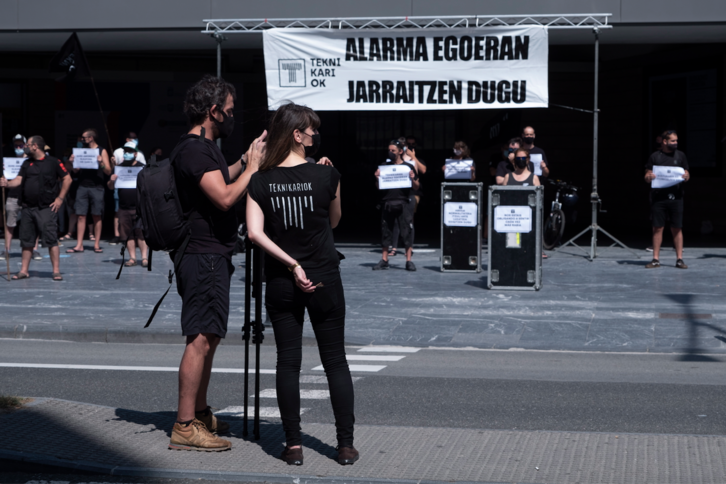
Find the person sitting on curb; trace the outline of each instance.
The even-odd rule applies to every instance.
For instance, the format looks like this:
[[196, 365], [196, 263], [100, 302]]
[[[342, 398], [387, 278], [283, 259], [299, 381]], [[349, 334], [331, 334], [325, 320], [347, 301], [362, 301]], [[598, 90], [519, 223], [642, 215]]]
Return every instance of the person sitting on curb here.
[[44, 151], [45, 143], [42, 137], [37, 135], [30, 138], [24, 150], [28, 157], [21, 167], [18, 175], [9, 183], [4, 177], [0, 178], [0, 187], [20, 187], [19, 203], [22, 208], [19, 229], [22, 252], [21, 270], [11, 278], [17, 280], [29, 278], [29, 266], [38, 235], [42, 237], [43, 246], [48, 247], [52, 266], [52, 277], [54, 281], [63, 281], [59, 268], [58, 225], [57, 213], [71, 184], [71, 180], [65, 167], [58, 159], [47, 155]]

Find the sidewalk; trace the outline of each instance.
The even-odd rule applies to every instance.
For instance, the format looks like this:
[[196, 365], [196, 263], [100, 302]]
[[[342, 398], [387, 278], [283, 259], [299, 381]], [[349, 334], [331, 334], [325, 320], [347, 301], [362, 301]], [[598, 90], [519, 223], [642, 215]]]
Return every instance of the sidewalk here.
[[283, 447], [284, 438], [279, 420], [262, 420], [260, 441], [242, 438], [242, 420], [232, 421], [232, 450], [221, 453], [206, 453], [171, 451], [166, 448], [174, 418], [172, 414], [145, 413], [60, 400], [40, 399], [24, 409], [0, 416], [0, 425], [6, 437], [0, 444], [0, 459], [9, 459], [116, 475], [176, 478], [198, 478], [290, 483], [394, 482], [398, 483], [453, 482], [566, 484], [583, 482], [623, 484], [712, 484], [726, 480], [726, 436], [712, 436], [526, 431], [399, 427], [357, 426], [355, 444], [361, 453], [361, 460], [352, 466], [339, 466], [335, 460], [335, 433], [333, 425], [303, 423], [305, 464], [301, 467], [288, 466], [277, 458]]
[[[371, 271], [371, 267], [381, 258], [378, 247], [342, 244], [337, 248], [347, 256], [341, 266], [347, 301], [346, 343], [413, 346], [592, 351], [682, 352], [692, 356], [702, 353], [726, 353], [726, 345], [719, 338], [726, 338], [726, 306], [723, 275], [726, 264], [726, 249], [686, 248], [685, 257], [689, 270], [675, 269], [675, 254], [666, 248], [661, 257], [664, 266], [650, 271], [643, 268], [653, 254], [643, 251], [641, 260], [622, 248], [600, 249], [602, 257], [590, 263], [573, 248], [551, 253], [543, 265], [543, 288], [536, 292], [487, 290], [486, 273], [440, 273], [438, 249], [416, 247], [414, 258], [418, 272], [404, 271], [405, 256], [392, 257], [390, 271]], [[50, 280], [50, 260], [31, 262], [31, 279], [0, 283], [0, 338], [64, 339], [78, 341], [182, 343], [179, 323], [180, 300], [173, 287], [149, 329], [143, 327], [155, 303], [168, 286], [167, 274], [172, 265], [166, 253], [155, 253], [152, 273], [140, 267], [124, 268], [120, 280], [114, 280], [120, 263], [119, 246], [105, 246], [105, 253], [62, 254], [61, 267], [65, 280], [59, 284]], [[240, 344], [244, 312], [244, 256], [233, 257], [236, 271], [232, 279], [229, 333], [223, 344]], [[19, 257], [13, 256], [12, 272], [19, 268]], [[265, 344], [272, 343], [272, 332], [267, 328]], [[304, 336], [313, 337], [311, 328], [306, 324]]]

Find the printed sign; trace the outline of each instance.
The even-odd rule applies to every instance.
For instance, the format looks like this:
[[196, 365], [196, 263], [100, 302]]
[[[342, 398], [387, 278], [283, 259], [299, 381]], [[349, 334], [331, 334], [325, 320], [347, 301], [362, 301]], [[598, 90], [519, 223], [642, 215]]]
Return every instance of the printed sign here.
[[363, 30], [280, 28], [263, 30], [263, 39], [268, 105], [272, 111], [288, 100], [319, 110], [342, 111], [488, 109], [548, 107], [548, 28], [541, 26], [521, 26], [516, 27], [488, 27], [414, 30], [368, 29]]
[[410, 173], [411, 169], [409, 165], [405, 164], [400, 164], [398, 165], [385, 165], [379, 166], [380, 173], [379, 180], [379, 189], [381, 190], [401, 188], [412, 188], [412, 181], [410, 177]]
[[118, 177], [115, 183], [115, 187], [119, 189], [135, 189], [136, 187], [137, 177], [143, 166], [134, 166], [130, 167], [120, 166], [116, 166], [114, 172]]
[[656, 178], [652, 180], [651, 184], [652, 188], [665, 188], [674, 186], [684, 181], [683, 176], [686, 172], [682, 167], [666, 166], [655, 165], [657, 166], [653, 166], [653, 173], [655, 174]]
[[3, 157], [3, 175], [7, 180], [11, 180], [15, 178], [18, 174], [22, 165], [26, 158], [8, 157]]
[[528, 233], [532, 231], [532, 209], [528, 206], [497, 206], [494, 210], [494, 230], [499, 233]]
[[537, 177], [542, 176], [542, 171], [541, 164], [543, 160], [542, 155], [542, 154], [537, 153], [535, 154], [531, 154], [530, 157], [530, 162], [532, 163], [534, 171], [534, 175], [539, 176]]
[[474, 227], [478, 226], [478, 208], [476, 203], [468, 202], [446, 202], [444, 205], [444, 224], [447, 226]]
[[83, 148], [73, 148], [73, 153], [74, 157], [73, 166], [74, 169], [98, 169], [99, 167], [98, 159], [99, 153], [99, 149]]
[[447, 159], [445, 162], [445, 179], [460, 179], [471, 180], [473, 160], [469, 159], [465, 160], [459, 160]]

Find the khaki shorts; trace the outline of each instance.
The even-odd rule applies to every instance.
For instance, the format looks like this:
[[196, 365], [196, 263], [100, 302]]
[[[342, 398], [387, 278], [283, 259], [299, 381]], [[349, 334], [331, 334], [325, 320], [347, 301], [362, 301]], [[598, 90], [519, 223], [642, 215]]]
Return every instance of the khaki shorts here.
[[13, 228], [17, 225], [18, 217], [20, 213], [20, 209], [17, 198], [7, 198], [6, 204], [7, 228]]

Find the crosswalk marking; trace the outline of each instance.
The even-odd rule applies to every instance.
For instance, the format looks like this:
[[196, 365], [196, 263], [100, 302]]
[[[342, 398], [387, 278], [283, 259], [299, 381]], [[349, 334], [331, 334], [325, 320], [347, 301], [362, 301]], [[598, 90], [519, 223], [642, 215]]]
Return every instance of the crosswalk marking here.
[[[377, 372], [387, 367], [384, 365], [359, 365], [353, 364], [349, 366], [350, 371], [367, 372]], [[316, 367], [312, 368], [313, 371], [323, 371], [324, 367], [321, 365]]]
[[392, 362], [399, 361], [406, 356], [394, 355], [347, 355], [347, 361], [390, 361]]
[[[244, 415], [244, 406], [229, 406], [215, 413], [215, 415], [220, 416], [237, 417], [242, 418]], [[280, 418], [279, 407], [260, 406], [260, 417], [269, 418]], [[254, 406], [248, 406], [248, 417], [254, 417]], [[300, 412], [301, 414], [310, 409], [301, 407]]]
[[[178, 372], [179, 368], [175, 367], [136, 366], [96, 365], [57, 364], [12, 363], [0, 363], [0, 367], [11, 368], [27, 368], [50, 369], [66, 369], [89, 370], [135, 371], [166, 372]], [[244, 373], [244, 369], [240, 368], [213, 368], [212, 373]], [[271, 369], [261, 369], [259, 374], [275, 374], [277, 370]], [[250, 368], [249, 373], [254, 374], [255, 370]]]
[[358, 352], [374, 352], [378, 353], [382, 352], [393, 353], [417, 353], [421, 348], [404, 347], [392, 346], [369, 346], [358, 349]]
[[[300, 399], [314, 399], [318, 400], [327, 399], [331, 396], [329, 390], [307, 389], [300, 389]], [[277, 398], [276, 389], [265, 389], [259, 393], [260, 398]]]

